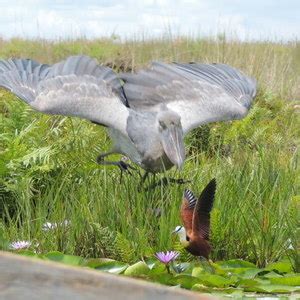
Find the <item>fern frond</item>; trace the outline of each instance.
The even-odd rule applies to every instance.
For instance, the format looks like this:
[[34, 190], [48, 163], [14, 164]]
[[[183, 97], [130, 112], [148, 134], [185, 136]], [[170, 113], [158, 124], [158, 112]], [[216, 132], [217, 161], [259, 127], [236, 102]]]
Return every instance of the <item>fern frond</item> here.
[[115, 242], [116, 244], [116, 249], [120, 260], [124, 262], [131, 263], [135, 261], [135, 251], [132, 242], [127, 239], [119, 232], [118, 232], [116, 236]]

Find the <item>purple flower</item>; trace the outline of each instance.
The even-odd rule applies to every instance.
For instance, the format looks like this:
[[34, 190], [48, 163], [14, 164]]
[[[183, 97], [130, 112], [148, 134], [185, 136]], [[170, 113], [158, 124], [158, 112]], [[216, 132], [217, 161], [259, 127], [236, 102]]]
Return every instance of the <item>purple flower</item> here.
[[161, 262], [167, 265], [168, 264], [172, 261], [176, 259], [179, 255], [179, 253], [175, 251], [169, 251], [165, 252], [157, 252], [155, 255], [156, 258]]
[[10, 249], [13, 250], [17, 250], [26, 249], [30, 247], [31, 246], [31, 242], [29, 241], [14, 241], [16, 242], [12, 242], [9, 246]]

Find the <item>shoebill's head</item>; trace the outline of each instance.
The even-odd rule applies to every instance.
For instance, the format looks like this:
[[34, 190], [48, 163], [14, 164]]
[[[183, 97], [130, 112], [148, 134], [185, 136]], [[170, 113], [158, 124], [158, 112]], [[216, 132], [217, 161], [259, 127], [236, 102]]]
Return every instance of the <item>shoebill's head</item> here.
[[176, 113], [170, 110], [161, 110], [157, 116], [157, 123], [160, 140], [166, 155], [172, 163], [180, 169], [184, 163], [185, 157], [185, 153], [183, 137], [183, 132], [180, 119], [180, 116]]

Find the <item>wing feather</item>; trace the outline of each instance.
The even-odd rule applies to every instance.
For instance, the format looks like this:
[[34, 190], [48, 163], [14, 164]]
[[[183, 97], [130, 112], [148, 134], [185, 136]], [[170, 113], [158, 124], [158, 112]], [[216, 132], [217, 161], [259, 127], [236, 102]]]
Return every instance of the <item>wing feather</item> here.
[[197, 199], [196, 198], [190, 190], [186, 189], [184, 192], [183, 199], [181, 207], [181, 217], [184, 227], [186, 231], [187, 236], [189, 236], [190, 237], [192, 233], [193, 219], [194, 208], [196, 204]]
[[256, 94], [256, 81], [252, 78], [248, 77], [238, 70], [223, 64], [175, 64], [153, 63], [149, 69], [142, 70], [135, 74], [122, 74], [121, 77], [124, 81], [124, 90], [130, 106], [134, 109], [139, 110], [159, 110], [161, 105], [164, 104], [170, 109], [176, 112], [180, 115], [183, 129], [185, 133], [194, 128], [206, 123], [218, 121], [223, 121], [237, 119], [244, 117], [247, 113]]
[[210, 213], [212, 209], [215, 195], [216, 187], [216, 180], [212, 179], [205, 188], [202, 192], [196, 204], [193, 217], [192, 231], [194, 236], [200, 236], [204, 239], [208, 240], [209, 238], [210, 226]]
[[86, 56], [71, 56], [65, 60], [51, 66], [40, 64], [35, 61], [27, 59], [20, 59], [0, 60], [0, 86], [10, 90], [34, 108], [43, 113], [76, 116], [90, 120], [97, 123], [112, 127], [126, 134], [126, 122], [128, 115], [128, 110], [126, 106], [126, 97], [122, 94], [123, 89], [120, 80], [111, 69], [98, 65], [96, 61]]

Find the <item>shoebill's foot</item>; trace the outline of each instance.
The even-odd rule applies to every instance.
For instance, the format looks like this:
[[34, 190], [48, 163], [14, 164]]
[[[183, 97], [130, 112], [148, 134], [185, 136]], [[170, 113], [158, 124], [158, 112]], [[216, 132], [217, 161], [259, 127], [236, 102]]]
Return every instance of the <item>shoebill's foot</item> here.
[[146, 170], [143, 176], [140, 174], [141, 179], [137, 189], [139, 193], [140, 191], [141, 193], [144, 184], [147, 178], [148, 178], [149, 172], [147, 171]]
[[155, 182], [147, 187], [147, 190], [150, 190], [155, 188], [159, 186], [165, 186], [171, 183], [180, 184], [184, 184], [192, 182], [190, 181], [192, 180], [187, 180], [181, 179], [169, 178], [165, 177], [160, 180], [156, 182]]
[[[115, 152], [106, 152], [108, 153], [103, 153], [98, 156], [96, 160], [99, 165], [112, 165], [117, 166], [120, 170], [121, 171], [120, 176], [120, 184], [122, 181], [122, 177], [124, 172], [129, 173], [127, 174], [132, 175], [131, 169], [132, 170], [136, 170], [138, 169], [134, 167], [124, 161], [125, 160], [124, 156], [120, 161], [108, 161], [104, 160], [104, 158], [112, 154], [115, 154]], [[127, 157], [126, 160], [128, 160]]]

